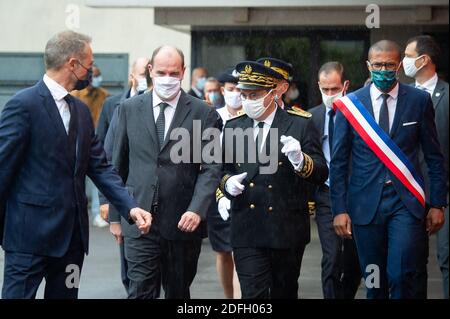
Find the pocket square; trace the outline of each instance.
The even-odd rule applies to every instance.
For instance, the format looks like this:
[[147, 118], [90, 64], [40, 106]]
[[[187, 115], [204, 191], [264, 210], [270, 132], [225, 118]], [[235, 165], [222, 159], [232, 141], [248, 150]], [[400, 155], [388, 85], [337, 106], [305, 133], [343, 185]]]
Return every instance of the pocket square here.
[[408, 126], [413, 125], [419, 123], [417, 122], [405, 122], [407, 123], [403, 123], [402, 126]]

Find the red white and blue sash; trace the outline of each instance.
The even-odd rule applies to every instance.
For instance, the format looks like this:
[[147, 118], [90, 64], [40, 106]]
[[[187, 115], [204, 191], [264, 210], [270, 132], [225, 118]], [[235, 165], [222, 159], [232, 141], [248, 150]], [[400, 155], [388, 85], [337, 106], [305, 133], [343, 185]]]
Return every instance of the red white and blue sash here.
[[392, 140], [380, 126], [376, 123], [374, 118], [352, 92], [334, 102], [334, 106], [340, 110], [352, 126], [369, 147], [382, 162], [401, 182], [417, 199], [425, 207], [425, 194], [422, 180], [407, 157], [403, 152]]

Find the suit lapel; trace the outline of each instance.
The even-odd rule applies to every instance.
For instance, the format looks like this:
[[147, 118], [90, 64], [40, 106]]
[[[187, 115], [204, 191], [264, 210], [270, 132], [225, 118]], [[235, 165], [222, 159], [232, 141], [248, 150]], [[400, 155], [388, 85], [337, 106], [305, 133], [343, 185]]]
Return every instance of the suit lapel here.
[[399, 88], [397, 102], [396, 109], [393, 122], [392, 127], [390, 131], [390, 137], [394, 136], [397, 130], [403, 114], [405, 109], [406, 102], [407, 96], [406, 97], [406, 92], [404, 89], [403, 84], [399, 83]]
[[445, 93], [445, 87], [442, 81], [438, 80], [437, 84], [432, 96], [432, 100], [435, 110], [436, 110], [439, 105], [440, 100], [441, 100]]
[[74, 161], [69, 158], [69, 148], [68, 141], [69, 143], [68, 135], [64, 126], [64, 124], [55, 102], [49, 90], [42, 80], [38, 83], [39, 89], [39, 93], [43, 100], [43, 105], [45, 109], [49, 116], [51, 122], [55, 129], [56, 133], [54, 136], [56, 139], [56, 144], [61, 146], [63, 149], [64, 156], [66, 156], [67, 160], [66, 162], [70, 170], [74, 171], [74, 166], [69, 165]]
[[62, 136], [66, 138], [68, 137], [62, 119], [55, 102], [49, 90], [43, 81], [39, 81], [39, 92], [43, 99], [43, 103], [44, 107], [49, 115], [51, 121], [55, 128], [58, 133], [57, 137], [58, 136]]
[[[173, 129], [179, 127], [181, 127], [181, 125], [186, 117], [190, 112], [191, 110], [189, 106], [190, 102], [187, 98], [185, 92], [181, 90], [181, 94], [176, 108], [175, 113], [168, 131], [166, 136], [165, 137], [164, 143], [161, 149], [161, 151], [163, 151], [165, 147], [166, 147], [170, 140], [170, 135]], [[156, 133], [156, 129], [155, 127], [155, 131]]]
[[144, 125], [147, 129], [149, 133], [153, 143], [152, 143], [158, 150], [158, 142], [156, 130], [155, 120], [153, 112], [152, 90], [151, 92], [145, 94], [139, 95], [139, 111], [141, 115], [141, 119], [144, 123]]
[[372, 117], [374, 117], [373, 107], [371, 98], [370, 93], [370, 86], [372, 85], [368, 85], [361, 91], [361, 95], [359, 96], [358, 97], [361, 102], [366, 108], [368, 110]]

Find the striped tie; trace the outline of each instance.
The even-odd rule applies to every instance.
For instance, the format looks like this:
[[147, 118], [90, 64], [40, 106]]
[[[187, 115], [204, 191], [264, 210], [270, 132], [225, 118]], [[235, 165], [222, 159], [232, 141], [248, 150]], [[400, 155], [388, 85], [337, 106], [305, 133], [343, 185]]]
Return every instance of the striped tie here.
[[160, 110], [160, 112], [156, 122], [156, 129], [158, 137], [158, 140], [160, 149], [162, 149], [164, 142], [165, 122], [165, 116], [164, 111], [168, 105], [168, 104], [163, 102], [159, 104]]

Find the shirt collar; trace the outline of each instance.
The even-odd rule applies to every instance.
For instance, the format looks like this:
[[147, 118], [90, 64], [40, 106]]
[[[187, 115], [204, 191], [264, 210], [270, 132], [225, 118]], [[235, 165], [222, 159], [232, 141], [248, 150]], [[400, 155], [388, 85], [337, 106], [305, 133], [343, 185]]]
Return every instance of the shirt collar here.
[[254, 120], [253, 125], [254, 128], [256, 128], [260, 122], [263, 122], [268, 125], [271, 126], [273, 122], [276, 112], [278, 107], [275, 107], [275, 108], [271, 114], [265, 119], [262, 121], [260, 121]]
[[[370, 89], [370, 92], [372, 97], [375, 97], [376, 100], [380, 98], [385, 92], [380, 91], [372, 82]], [[392, 98], [397, 100], [399, 88], [399, 83], [397, 82], [393, 89], [389, 92], [387, 94]]]
[[164, 102], [175, 109], [176, 109], [177, 105], [181, 95], [181, 89], [180, 91], [174, 98], [168, 101], [162, 101], [160, 97], [158, 96], [154, 90], [152, 90], [152, 95], [153, 107], [155, 107], [159, 106], [160, 103]]
[[420, 86], [421, 87], [425, 88], [427, 91], [432, 92], [433, 92], [437, 84], [438, 80], [438, 77], [436, 72], [432, 77], [423, 83], [421, 84], [416, 81], [415, 84], [416, 87]]
[[44, 74], [43, 79], [43, 80], [45, 84], [49, 90], [53, 98], [57, 101], [64, 99], [64, 97], [68, 95], [69, 93], [64, 87], [51, 78], [46, 74]]

